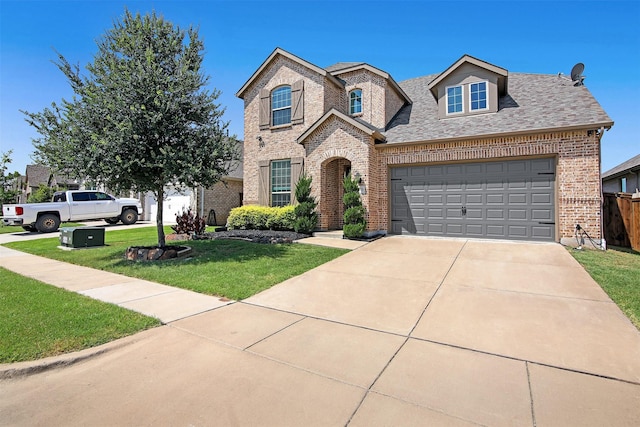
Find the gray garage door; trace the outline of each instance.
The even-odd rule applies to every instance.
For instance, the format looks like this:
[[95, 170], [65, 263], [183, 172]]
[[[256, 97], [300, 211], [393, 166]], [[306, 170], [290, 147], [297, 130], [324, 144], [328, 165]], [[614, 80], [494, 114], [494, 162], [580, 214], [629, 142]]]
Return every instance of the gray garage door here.
[[555, 160], [551, 158], [507, 161], [423, 166], [396, 167], [391, 169], [391, 196], [392, 232], [396, 234], [412, 234], [434, 236], [467, 237], [554, 241], [555, 236], [554, 188], [555, 176]]

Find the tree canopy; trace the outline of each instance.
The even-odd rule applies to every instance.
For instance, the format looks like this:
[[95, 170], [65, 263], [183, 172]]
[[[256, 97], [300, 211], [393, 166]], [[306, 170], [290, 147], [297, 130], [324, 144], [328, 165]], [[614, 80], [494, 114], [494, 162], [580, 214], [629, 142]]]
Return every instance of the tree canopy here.
[[206, 89], [210, 79], [202, 71], [204, 45], [194, 26], [184, 30], [154, 13], [143, 16], [126, 12], [97, 42], [97, 52], [83, 74], [78, 65], [73, 65], [60, 53], [55, 63], [68, 79], [74, 95], [37, 113], [24, 112], [28, 122], [36, 128], [40, 135], [34, 142], [37, 160], [76, 178], [93, 180], [114, 191], [154, 192], [158, 205], [158, 246], [165, 244], [162, 226], [162, 205], [165, 185], [170, 184], [187, 187], [211, 186], [236, 166], [239, 153], [235, 136], [228, 136], [228, 123], [222, 120], [224, 109], [216, 101], [220, 93], [217, 89]]
[[8, 166], [12, 161], [11, 157], [12, 153], [12, 149], [8, 151], [0, 153], [0, 205], [7, 204], [16, 203], [19, 192], [20, 194], [20, 187], [17, 185], [17, 181], [21, 175], [17, 171], [12, 173], [7, 173]]

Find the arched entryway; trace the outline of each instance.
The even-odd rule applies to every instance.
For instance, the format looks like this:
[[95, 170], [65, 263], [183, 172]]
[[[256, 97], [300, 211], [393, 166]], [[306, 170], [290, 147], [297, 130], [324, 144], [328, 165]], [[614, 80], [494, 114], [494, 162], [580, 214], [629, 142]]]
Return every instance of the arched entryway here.
[[351, 163], [348, 159], [341, 157], [334, 157], [324, 161], [321, 166], [321, 187], [320, 210], [320, 228], [326, 230], [333, 230], [342, 229], [343, 221], [344, 206], [342, 201], [344, 192], [343, 185], [343, 178], [351, 173]]

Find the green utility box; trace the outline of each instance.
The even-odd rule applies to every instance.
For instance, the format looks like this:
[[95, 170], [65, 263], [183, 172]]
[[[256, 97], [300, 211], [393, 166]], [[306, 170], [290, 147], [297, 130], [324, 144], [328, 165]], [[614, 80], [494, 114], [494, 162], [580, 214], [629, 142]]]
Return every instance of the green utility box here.
[[61, 228], [60, 237], [61, 246], [75, 248], [80, 248], [104, 246], [105, 234], [105, 229], [98, 227], [67, 227], [65, 228]]

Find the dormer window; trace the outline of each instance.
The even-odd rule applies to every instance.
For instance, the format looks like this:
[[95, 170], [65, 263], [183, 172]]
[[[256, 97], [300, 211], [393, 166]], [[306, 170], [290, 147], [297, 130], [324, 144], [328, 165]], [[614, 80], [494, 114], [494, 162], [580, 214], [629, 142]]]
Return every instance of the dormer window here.
[[463, 93], [462, 86], [451, 86], [446, 89], [447, 99], [447, 114], [463, 113]]
[[362, 90], [357, 89], [350, 91], [349, 102], [349, 114], [353, 115], [362, 113]]
[[471, 111], [483, 110], [488, 108], [487, 99], [487, 82], [479, 82], [477, 83], [472, 83], [470, 86], [470, 105]]

